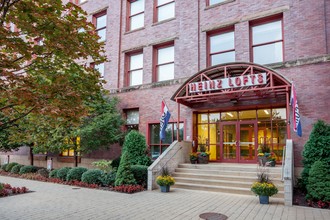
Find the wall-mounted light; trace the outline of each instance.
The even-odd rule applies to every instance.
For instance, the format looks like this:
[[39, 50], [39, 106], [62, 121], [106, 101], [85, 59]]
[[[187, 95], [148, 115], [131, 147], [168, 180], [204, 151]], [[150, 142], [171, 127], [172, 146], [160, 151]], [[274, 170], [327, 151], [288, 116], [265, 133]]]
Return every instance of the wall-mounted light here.
[[269, 114], [268, 110], [264, 110], [265, 114], [269, 115]]

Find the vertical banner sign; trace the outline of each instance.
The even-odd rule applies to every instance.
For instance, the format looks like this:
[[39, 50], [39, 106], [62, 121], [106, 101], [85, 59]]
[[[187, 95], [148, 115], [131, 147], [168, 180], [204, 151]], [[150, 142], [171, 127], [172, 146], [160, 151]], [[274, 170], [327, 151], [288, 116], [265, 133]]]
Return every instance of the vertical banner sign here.
[[165, 131], [171, 115], [164, 101], [163, 100], [161, 106], [161, 110], [160, 127], [160, 139], [162, 142], [165, 138]]
[[292, 83], [291, 91], [291, 95], [290, 104], [292, 106], [293, 118], [293, 129], [297, 134], [297, 135], [301, 137], [302, 135], [302, 130], [300, 116], [299, 109], [298, 105], [296, 92], [294, 84]]

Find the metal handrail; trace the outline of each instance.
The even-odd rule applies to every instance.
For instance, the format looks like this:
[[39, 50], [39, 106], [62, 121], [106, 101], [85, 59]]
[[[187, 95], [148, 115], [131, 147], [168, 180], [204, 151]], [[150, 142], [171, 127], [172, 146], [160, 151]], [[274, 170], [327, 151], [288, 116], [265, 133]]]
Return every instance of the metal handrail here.
[[285, 160], [286, 156], [285, 158], [286, 148], [286, 146], [284, 146], [282, 152], [283, 150], [282, 155], [282, 162], [281, 177], [282, 182], [284, 179], [284, 172]]

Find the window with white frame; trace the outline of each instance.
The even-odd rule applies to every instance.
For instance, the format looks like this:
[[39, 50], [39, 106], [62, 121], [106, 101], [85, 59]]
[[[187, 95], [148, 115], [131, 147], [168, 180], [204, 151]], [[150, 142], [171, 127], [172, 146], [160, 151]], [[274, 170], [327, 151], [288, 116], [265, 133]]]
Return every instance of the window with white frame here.
[[127, 130], [139, 130], [139, 109], [127, 109], [126, 111], [125, 109], [126, 117], [126, 126]]
[[96, 71], [97, 69], [100, 74], [100, 78], [104, 78], [105, 71], [105, 67], [104, 63], [99, 63], [101, 64], [98, 64], [94, 66], [94, 67]]
[[156, 81], [163, 81], [167, 80], [174, 79], [174, 46], [173, 44], [165, 46], [156, 48], [155, 50], [156, 60], [156, 64], [155, 68], [156, 72]]
[[277, 19], [279, 20], [271, 21], [266, 23], [264, 22], [260, 24], [256, 24], [251, 26], [252, 36], [252, 58], [254, 63], [263, 64], [267, 64], [279, 62], [283, 62], [283, 36], [282, 23], [282, 19]]
[[129, 9], [127, 31], [129, 31], [137, 29], [144, 27], [144, 12], [145, 4], [144, 0], [130, 0], [129, 3]]
[[96, 32], [99, 36], [100, 37], [99, 41], [105, 41], [106, 39], [106, 11], [101, 12], [93, 16], [93, 22], [96, 28]]
[[156, 13], [155, 19], [156, 17], [155, 22], [158, 22], [172, 18], [176, 17], [175, 16], [175, 0], [155, 0], [156, 8], [155, 14]]
[[208, 5], [213, 5], [218, 4], [229, 0], [208, 0]]
[[235, 46], [234, 31], [228, 31], [224, 32], [220, 32], [210, 35], [209, 36], [209, 65], [211, 66], [224, 63], [230, 62], [234, 62], [235, 60]]
[[128, 81], [128, 86], [130, 86], [139, 85], [143, 83], [143, 53], [141, 52], [142, 53], [137, 53], [129, 55], [128, 58]]

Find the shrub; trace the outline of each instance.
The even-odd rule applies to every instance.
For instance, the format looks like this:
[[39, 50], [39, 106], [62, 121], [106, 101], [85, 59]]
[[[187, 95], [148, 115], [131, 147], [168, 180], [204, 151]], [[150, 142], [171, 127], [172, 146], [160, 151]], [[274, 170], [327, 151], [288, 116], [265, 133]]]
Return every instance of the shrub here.
[[25, 165], [18, 164], [14, 166], [13, 166], [11, 170], [9, 171], [14, 174], [18, 174], [21, 168], [22, 167]]
[[104, 174], [103, 177], [102, 181], [103, 185], [108, 186], [114, 186], [116, 178], [116, 173], [115, 171], [111, 171], [111, 172]]
[[91, 169], [82, 174], [81, 181], [90, 184], [96, 184], [100, 185], [102, 184], [103, 176], [103, 172], [101, 170], [95, 169]]
[[1, 164], [1, 168], [4, 172], [5, 171], [8, 164], [3, 164], [2, 166]]
[[106, 173], [107, 173], [111, 171], [111, 165], [112, 161], [102, 160], [98, 160], [100, 161], [96, 161], [91, 164], [96, 167]]
[[151, 164], [151, 160], [146, 154], [146, 152], [147, 146], [145, 137], [140, 133], [138, 131], [132, 130], [126, 135], [123, 147], [123, 155], [126, 151], [128, 154], [128, 159], [131, 165], [149, 165]]
[[137, 192], [144, 191], [144, 187], [140, 185], [120, 185], [122, 186], [118, 186], [114, 187], [114, 191], [120, 192], [129, 193], [129, 194]]
[[118, 168], [120, 164], [121, 157], [119, 157], [115, 159], [111, 162], [111, 166], [114, 170], [114, 168]]
[[67, 181], [71, 181], [76, 180], [80, 181], [83, 173], [87, 171], [89, 169], [82, 167], [77, 167], [70, 169], [67, 174], [66, 179]]
[[14, 167], [16, 165], [17, 165], [19, 164], [15, 162], [11, 162], [10, 164], [9, 162], [5, 169], [6, 172], [10, 172], [13, 166]]
[[50, 171], [49, 176], [51, 178], [57, 178], [57, 175], [58, 169], [53, 169], [55, 170]]
[[304, 147], [303, 154], [304, 159], [303, 160], [304, 168], [301, 175], [302, 179], [302, 183], [303, 189], [305, 189], [308, 183], [309, 172], [311, 168], [312, 165], [318, 160], [326, 162], [328, 164], [330, 164], [330, 125], [325, 123], [324, 121], [319, 120], [314, 126], [309, 138]]
[[64, 167], [60, 168], [57, 172], [57, 176], [56, 177], [64, 181], [66, 180], [67, 176], [68, 173], [71, 168], [69, 167]]
[[21, 167], [20, 172], [19, 170], [19, 174], [32, 173], [36, 173], [38, 169], [36, 169], [38, 168], [32, 165], [28, 165], [26, 166]]
[[325, 163], [326, 162], [320, 161], [316, 161], [312, 166], [309, 173], [308, 182], [306, 188], [307, 186], [307, 193], [306, 197], [307, 199], [319, 201], [320, 200], [326, 202], [326, 201], [330, 201], [330, 166]]
[[257, 195], [266, 196], [272, 196], [278, 193], [278, 189], [277, 188], [273, 183], [267, 182], [254, 182], [251, 188], [251, 191]]
[[121, 159], [120, 165], [118, 169], [116, 177], [115, 186], [124, 185], [135, 185], [136, 183], [136, 181], [133, 174], [132, 173], [130, 167], [130, 162], [128, 156], [128, 152], [124, 152]]
[[38, 174], [44, 177], [48, 178], [49, 177], [49, 173], [50, 173], [46, 168], [42, 168], [38, 170], [37, 173]]
[[133, 165], [132, 167], [131, 165], [131, 170], [138, 185], [147, 186], [148, 174], [148, 166], [140, 165]]

